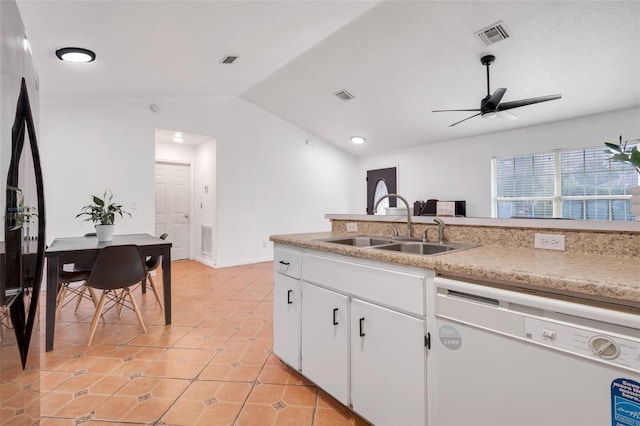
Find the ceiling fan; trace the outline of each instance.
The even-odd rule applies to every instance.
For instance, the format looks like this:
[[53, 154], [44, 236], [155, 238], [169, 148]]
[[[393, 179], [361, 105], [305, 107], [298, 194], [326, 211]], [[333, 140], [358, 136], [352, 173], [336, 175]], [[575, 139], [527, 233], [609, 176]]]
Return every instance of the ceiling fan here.
[[563, 96], [559, 94], [545, 96], [500, 103], [507, 89], [505, 88], [497, 88], [492, 95], [490, 89], [490, 84], [489, 67], [495, 60], [495, 56], [491, 55], [486, 55], [481, 58], [482, 65], [486, 66], [487, 80], [487, 95], [480, 101], [480, 108], [474, 109], [435, 110], [431, 112], [459, 112], [464, 111], [477, 113], [454, 123], [448, 127], [451, 127], [477, 116], [489, 118], [494, 117], [503, 112], [507, 118], [514, 119], [518, 117], [506, 111], [508, 110], [528, 105], [559, 99]]

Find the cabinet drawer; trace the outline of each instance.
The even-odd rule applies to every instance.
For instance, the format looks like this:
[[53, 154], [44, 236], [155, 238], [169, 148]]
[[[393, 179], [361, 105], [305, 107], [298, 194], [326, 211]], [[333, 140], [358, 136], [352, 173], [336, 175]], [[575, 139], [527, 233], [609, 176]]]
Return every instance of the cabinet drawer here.
[[301, 255], [299, 251], [287, 249], [279, 246], [274, 246], [274, 261], [273, 270], [278, 273], [295, 278], [300, 278]]
[[316, 284], [390, 307], [421, 316], [425, 315], [425, 276], [409, 272], [402, 272], [400, 266], [395, 270], [309, 254], [303, 254], [302, 261], [304, 274], [303, 280]]

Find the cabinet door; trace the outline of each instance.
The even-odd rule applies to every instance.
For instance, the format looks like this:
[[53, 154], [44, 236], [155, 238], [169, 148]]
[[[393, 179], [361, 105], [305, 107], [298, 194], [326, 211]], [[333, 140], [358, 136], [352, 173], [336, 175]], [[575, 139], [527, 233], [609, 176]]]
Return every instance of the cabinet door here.
[[378, 425], [421, 425], [426, 423], [426, 351], [424, 345], [424, 320], [412, 317], [355, 299], [351, 300], [351, 397], [353, 409], [371, 422]]
[[274, 330], [273, 328], [274, 340], [274, 353], [282, 360], [297, 370], [300, 370], [300, 341], [299, 314], [300, 310], [299, 285], [299, 280], [276, 273], [274, 277], [273, 308]]
[[348, 297], [307, 283], [302, 281], [301, 286], [301, 350], [302, 356], [301, 365], [303, 374], [343, 404], [348, 405], [348, 376]]

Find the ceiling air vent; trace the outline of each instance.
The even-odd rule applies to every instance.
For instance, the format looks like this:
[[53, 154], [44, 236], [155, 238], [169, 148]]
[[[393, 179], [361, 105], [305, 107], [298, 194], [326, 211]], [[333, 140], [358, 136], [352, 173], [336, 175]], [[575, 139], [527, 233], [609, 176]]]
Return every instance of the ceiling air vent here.
[[220, 62], [220, 63], [225, 64], [230, 64], [234, 62], [238, 57], [236, 56], [225, 56]]
[[494, 44], [500, 41], [510, 37], [510, 33], [502, 22], [502, 20], [475, 33], [478, 36], [485, 46], [489, 46]]
[[348, 101], [354, 99], [354, 96], [347, 91], [346, 90], [342, 90], [335, 93], [335, 95], [339, 98], [344, 101]]

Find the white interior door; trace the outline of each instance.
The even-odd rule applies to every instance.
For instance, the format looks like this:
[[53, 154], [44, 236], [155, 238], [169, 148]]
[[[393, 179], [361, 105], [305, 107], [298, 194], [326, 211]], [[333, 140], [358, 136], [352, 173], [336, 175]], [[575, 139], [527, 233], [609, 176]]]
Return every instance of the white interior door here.
[[156, 163], [155, 170], [155, 227], [156, 237], [167, 232], [168, 240], [172, 242], [172, 260], [189, 259], [191, 242], [190, 219], [191, 192], [190, 183], [190, 168], [189, 164]]

